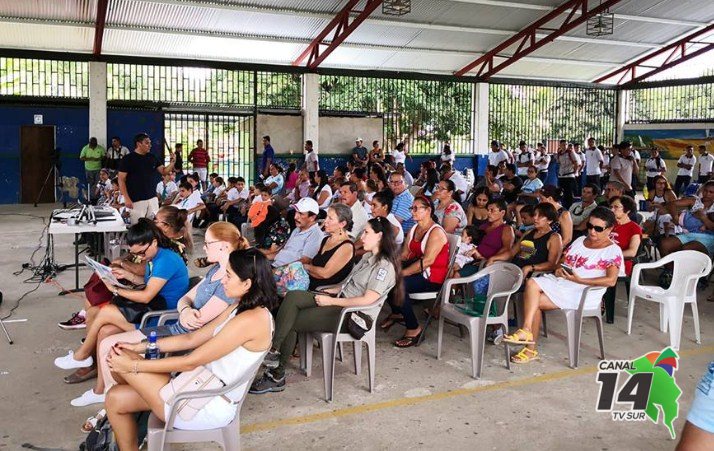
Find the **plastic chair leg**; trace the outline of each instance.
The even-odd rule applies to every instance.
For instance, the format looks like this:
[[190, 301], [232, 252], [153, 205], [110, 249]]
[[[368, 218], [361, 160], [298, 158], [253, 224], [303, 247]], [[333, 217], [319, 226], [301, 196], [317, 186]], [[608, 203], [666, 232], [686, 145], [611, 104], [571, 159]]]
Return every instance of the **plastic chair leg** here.
[[666, 333], [668, 329], [668, 306], [664, 303], [660, 303], [659, 307], [660, 311], [660, 331]]
[[338, 358], [340, 362], [343, 362], [344, 351], [342, 342], [339, 342], [338, 345], [338, 351], [337, 349], [338, 354]]
[[580, 335], [581, 335], [582, 319], [577, 316], [577, 312], [573, 310], [563, 312], [565, 313], [567, 329], [567, 339], [570, 367], [574, 369], [578, 367], [579, 359]]
[[370, 393], [374, 393], [373, 392], [375, 384], [376, 362], [376, 343], [375, 336], [373, 333], [365, 342], [367, 347], [368, 359], [369, 386]]
[[600, 359], [605, 359], [604, 342], [604, 335], [602, 319], [599, 317], [592, 317], [595, 319], [597, 330], [600, 348]]
[[478, 380], [481, 376], [483, 364], [483, 360], [485, 341], [485, 326], [481, 327], [475, 327], [469, 326], [468, 329], [470, 337], [472, 360], [472, 377]]
[[362, 341], [353, 341], [353, 353], [355, 369], [355, 375], [359, 376], [361, 373], [362, 351]]
[[305, 333], [301, 335], [301, 360], [305, 359], [304, 360], [304, 370], [306, 377], [311, 377], [313, 362], [313, 335], [309, 333]]
[[699, 319], [698, 310], [698, 306], [695, 298], [695, 301], [691, 303], [692, 312], [694, 325], [695, 335], [695, 339], [697, 344], [701, 344], [700, 326]]
[[438, 322], [437, 348], [437, 353], [436, 358], [439, 359], [441, 358], [442, 344], [443, 335], [444, 323], [444, 316], [440, 315]]
[[632, 294], [630, 294], [628, 302], [628, 311], [627, 330], [627, 334], [630, 335], [631, 333], [632, 324], [634, 313], [634, 309], [636, 296]]
[[234, 420], [232, 423], [224, 427], [221, 430], [223, 440], [222, 444], [225, 451], [240, 451], [240, 441], [239, 422]]
[[669, 319], [669, 326], [670, 344], [674, 350], [679, 350], [681, 339], [681, 333], [683, 317], [684, 303], [679, 300], [674, 301], [667, 302], [667, 311]]
[[322, 334], [321, 347], [323, 362], [323, 373], [325, 392], [325, 397], [328, 402], [332, 401], [333, 392], [334, 370], [334, 364], [335, 358], [333, 348], [334, 348], [333, 341], [336, 338], [331, 334]]

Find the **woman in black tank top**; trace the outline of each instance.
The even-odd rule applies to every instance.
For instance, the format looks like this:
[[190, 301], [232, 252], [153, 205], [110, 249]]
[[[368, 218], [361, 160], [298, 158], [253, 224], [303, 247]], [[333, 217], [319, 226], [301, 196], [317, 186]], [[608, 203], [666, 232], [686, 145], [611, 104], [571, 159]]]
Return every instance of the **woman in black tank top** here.
[[350, 208], [343, 204], [334, 204], [328, 208], [324, 226], [328, 236], [323, 239], [319, 251], [313, 258], [310, 264], [303, 265], [310, 277], [309, 290], [314, 290], [318, 287], [337, 284], [341, 282], [348, 276], [352, 269], [355, 252], [354, 246], [346, 232], [352, 228], [352, 213]]
[[528, 277], [535, 271], [549, 272], [555, 270], [562, 251], [562, 240], [559, 234], [552, 230], [552, 224], [557, 223], [558, 215], [554, 206], [548, 203], [540, 203], [535, 208], [534, 218], [535, 228], [522, 237], [510, 250], [492, 257], [493, 261], [509, 261], [522, 269], [524, 274], [524, 278]]

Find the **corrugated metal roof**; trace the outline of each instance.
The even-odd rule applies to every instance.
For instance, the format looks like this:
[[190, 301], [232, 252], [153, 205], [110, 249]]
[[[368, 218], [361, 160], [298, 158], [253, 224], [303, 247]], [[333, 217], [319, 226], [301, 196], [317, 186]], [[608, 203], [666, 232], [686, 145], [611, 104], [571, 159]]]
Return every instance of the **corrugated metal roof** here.
[[96, 20], [96, 0], [55, 0], [49, 1], [7, 0], [0, 0], [0, 16], [20, 17], [83, 22], [92, 21]]
[[[105, 53], [289, 64], [326, 25], [347, 0], [110, 0], [103, 49]], [[452, 73], [496, 46], [565, 0], [510, 0], [500, 5], [486, 4], [464, 0], [412, 0], [412, 13], [402, 17], [384, 16], [379, 7], [321, 66], [334, 67]], [[588, 82], [593, 76], [611, 69], [614, 63], [623, 63], [696, 29], [697, 24], [714, 21], [714, 0], [622, 0], [613, 9], [617, 18], [614, 35], [595, 39], [587, 36], [584, 24], [566, 34], [571, 40], [557, 39], [496, 75], [535, 77], [546, 69], [557, 79], [562, 67], [569, 68], [564, 78]], [[0, 47], [91, 52], [97, 0], [0, 0]], [[650, 17], [640, 21], [627, 15]], [[614, 40], [621, 44], [606, 45]], [[513, 45], [506, 53], [516, 50]]]

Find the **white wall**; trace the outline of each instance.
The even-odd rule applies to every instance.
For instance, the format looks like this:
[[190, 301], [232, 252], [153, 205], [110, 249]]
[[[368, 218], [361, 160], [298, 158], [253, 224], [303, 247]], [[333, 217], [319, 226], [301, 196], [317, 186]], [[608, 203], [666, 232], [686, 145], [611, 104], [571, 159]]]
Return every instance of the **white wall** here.
[[322, 154], [349, 154], [355, 145], [355, 140], [358, 136], [363, 139], [363, 146], [370, 150], [372, 146], [372, 141], [376, 140], [383, 141], [383, 118], [345, 117], [328, 117], [322, 116], [319, 121], [319, 132], [320, 150]]

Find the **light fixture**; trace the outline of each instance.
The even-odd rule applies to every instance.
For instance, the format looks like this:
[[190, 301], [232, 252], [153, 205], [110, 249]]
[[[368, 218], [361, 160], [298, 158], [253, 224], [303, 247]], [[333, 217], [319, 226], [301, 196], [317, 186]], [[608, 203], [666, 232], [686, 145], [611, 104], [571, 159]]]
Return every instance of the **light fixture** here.
[[586, 31], [587, 35], [596, 37], [608, 35], [612, 35], [614, 27], [614, 13], [610, 13], [608, 8], [603, 12], [595, 15], [587, 20]]
[[411, 12], [411, 0], [384, 0], [382, 7], [382, 13], [386, 15], [401, 16], [407, 14]]

